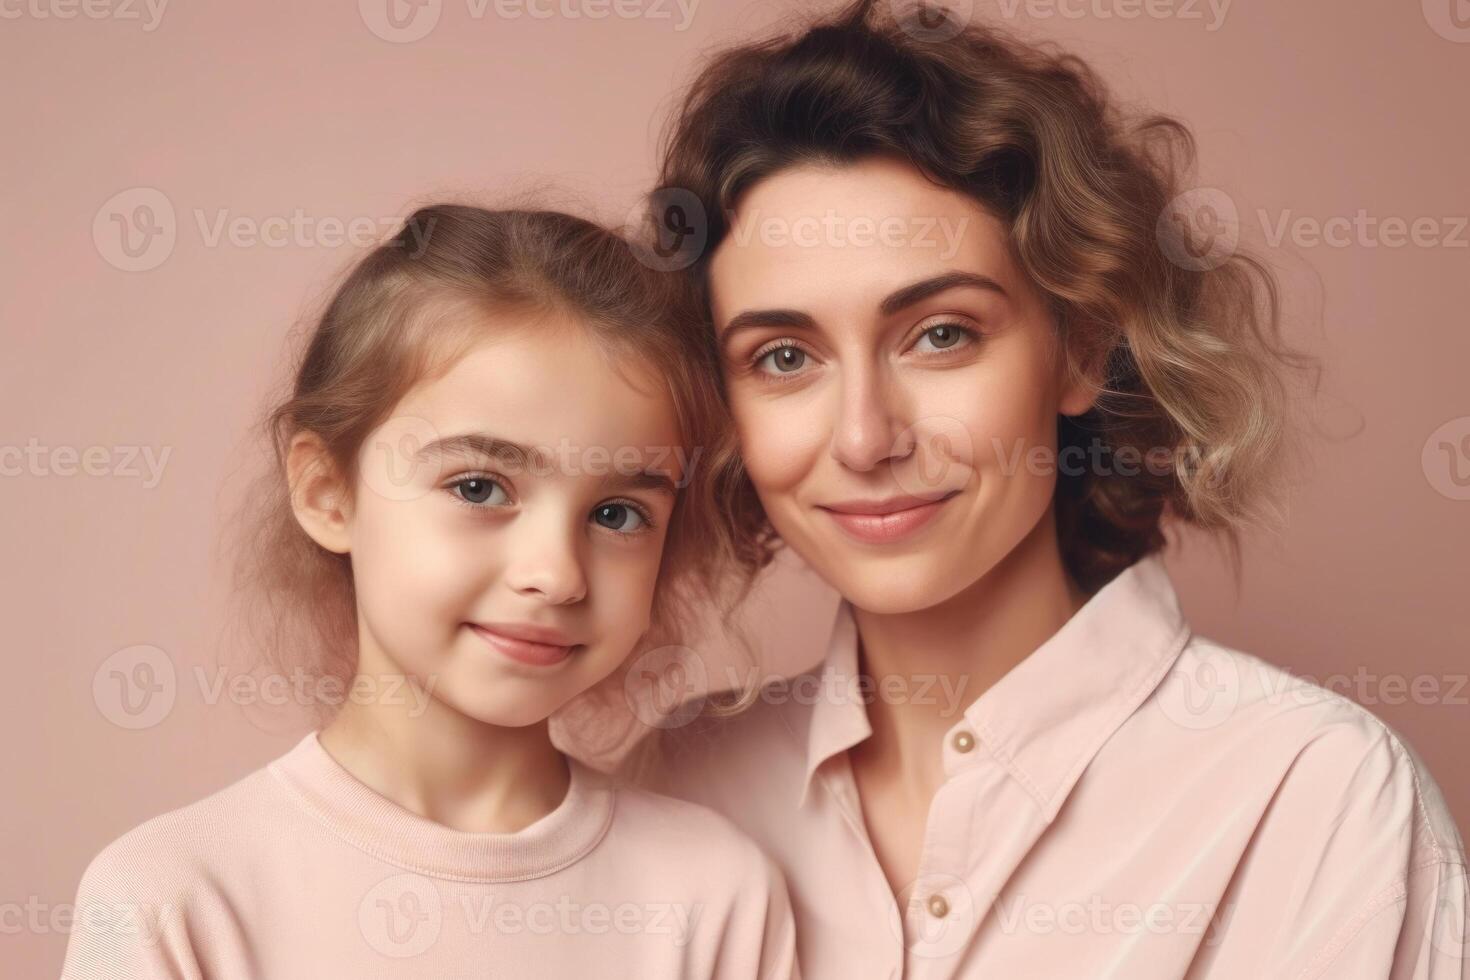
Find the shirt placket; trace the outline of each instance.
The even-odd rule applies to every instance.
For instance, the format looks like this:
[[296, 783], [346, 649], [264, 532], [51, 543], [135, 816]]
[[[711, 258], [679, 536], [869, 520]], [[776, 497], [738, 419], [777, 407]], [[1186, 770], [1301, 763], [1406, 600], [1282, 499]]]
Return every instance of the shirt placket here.
[[881, 906], [886, 923], [885, 933], [893, 940], [885, 949], [883, 960], [873, 966], [872, 977], [876, 980], [903, 980], [905, 959], [905, 929], [901, 911], [893, 900], [890, 888], [867, 830], [848, 751], [844, 750], [819, 769], [818, 774], [835, 800], [845, 822], [859, 849], [863, 865], [868, 871], [868, 886], [876, 897], [877, 904]]
[[929, 806], [917, 875], [910, 888], [904, 915], [905, 949], [905, 980], [937, 980], [954, 976], [972, 942], [980, 913], [989, 904], [977, 901], [976, 882], [971, 879], [976, 828], [973, 784], [983, 760], [976, 734], [967, 721], [961, 721], [947, 733], [941, 751], [945, 781], [937, 790]]

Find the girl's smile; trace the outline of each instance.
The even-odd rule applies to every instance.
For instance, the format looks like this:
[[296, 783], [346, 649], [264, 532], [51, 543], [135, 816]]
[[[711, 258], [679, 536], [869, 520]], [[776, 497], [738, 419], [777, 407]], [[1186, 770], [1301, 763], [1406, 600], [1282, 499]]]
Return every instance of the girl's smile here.
[[570, 642], [562, 631], [528, 624], [506, 623], [489, 624], [465, 623], [469, 629], [486, 641], [490, 648], [513, 661], [527, 666], [549, 668], [565, 662], [585, 645]]

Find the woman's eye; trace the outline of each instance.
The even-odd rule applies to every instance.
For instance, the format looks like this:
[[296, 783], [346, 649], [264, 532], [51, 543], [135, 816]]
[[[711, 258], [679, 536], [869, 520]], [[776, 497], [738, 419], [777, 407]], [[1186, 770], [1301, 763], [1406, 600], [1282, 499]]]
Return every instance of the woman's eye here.
[[[942, 324], [926, 329], [915, 345], [915, 349], [932, 351], [950, 349], [954, 347], [966, 339], [967, 331], [957, 325], [947, 324]], [[930, 344], [927, 348], [923, 346], [926, 341]]]
[[458, 481], [452, 485], [452, 489], [464, 503], [479, 506], [499, 506], [510, 502], [504, 487], [497, 482], [486, 477], [470, 477]]
[[647, 523], [643, 515], [634, 508], [624, 504], [610, 503], [601, 505], [592, 512], [592, 519], [601, 526], [622, 533], [629, 533], [639, 530]]
[[[757, 361], [757, 367], [769, 374], [787, 374], [797, 372], [804, 366], [807, 356], [805, 352], [799, 348], [792, 346], [783, 346], [772, 350], [761, 356]], [[771, 368], [763, 367], [769, 363]]]

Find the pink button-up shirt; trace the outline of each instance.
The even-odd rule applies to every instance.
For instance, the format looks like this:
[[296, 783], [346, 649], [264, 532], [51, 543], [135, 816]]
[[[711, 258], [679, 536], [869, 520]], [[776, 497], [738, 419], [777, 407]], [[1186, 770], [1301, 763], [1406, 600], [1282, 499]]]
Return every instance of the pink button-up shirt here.
[[1112, 580], [1054, 635], [959, 714], [939, 747], [945, 779], [930, 803], [917, 878], [898, 904], [874, 855], [847, 752], [872, 734], [862, 699], [884, 693], [855, 687], [858, 637], [849, 605], [840, 605], [825, 661], [735, 718], [679, 730], [659, 787], [722, 811], [758, 841], [785, 871], [795, 905], [799, 960], [807, 980], [917, 978], [1210, 978], [1214, 980], [1467, 978], [1467, 886], [1463, 846], [1439, 791], [1410, 745], [1363, 707], [1267, 663], [1192, 634], [1159, 555], [1143, 559]]

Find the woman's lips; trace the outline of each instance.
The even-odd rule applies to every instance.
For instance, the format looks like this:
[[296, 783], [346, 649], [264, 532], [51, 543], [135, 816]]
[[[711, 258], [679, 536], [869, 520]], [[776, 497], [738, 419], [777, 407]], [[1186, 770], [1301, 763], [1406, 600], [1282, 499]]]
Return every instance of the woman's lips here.
[[550, 642], [546, 640], [563, 639], [553, 632], [541, 628], [511, 624], [489, 624], [467, 623], [470, 629], [494, 649], [508, 658], [521, 664], [539, 667], [552, 666], [566, 660], [580, 646], [576, 644]]
[[931, 521], [945, 503], [960, 491], [954, 490], [937, 500], [911, 497], [890, 498], [882, 501], [853, 501], [820, 506], [844, 532], [855, 539], [867, 543], [886, 543], [896, 541], [913, 533]]

